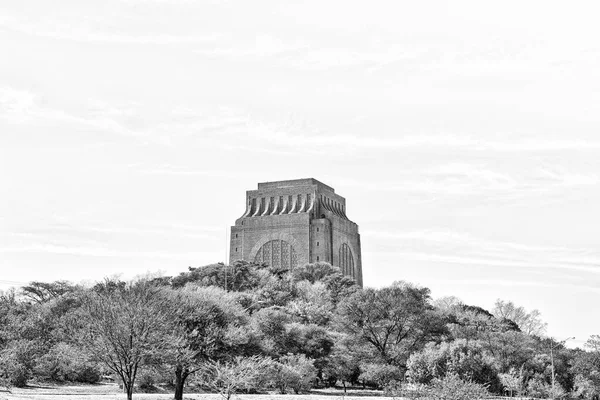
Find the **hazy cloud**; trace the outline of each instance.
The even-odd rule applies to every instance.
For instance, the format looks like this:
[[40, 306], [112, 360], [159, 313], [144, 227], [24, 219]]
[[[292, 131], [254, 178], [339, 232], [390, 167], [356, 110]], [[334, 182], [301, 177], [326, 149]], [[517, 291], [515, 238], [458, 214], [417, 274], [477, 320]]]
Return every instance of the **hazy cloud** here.
[[105, 25], [106, 20], [102, 20], [92, 17], [81, 18], [75, 15], [71, 16], [49, 16], [34, 18], [24, 18], [6, 14], [0, 16], [0, 27], [25, 34], [55, 39], [79, 42], [92, 42], [122, 44], [144, 45], [148, 44], [157, 45], [196, 44], [210, 43], [218, 40], [221, 35], [217, 33], [190, 35], [183, 34], [177, 35], [164, 33], [146, 34], [134, 34], [126, 32], [102, 31], [94, 26]]
[[361, 232], [363, 236], [374, 238], [384, 243], [392, 241], [399, 250], [394, 255], [406, 259], [467, 265], [545, 269], [551, 269], [600, 274], [600, 253], [597, 249], [531, 245], [520, 243], [489, 240], [462, 232], [457, 232], [445, 230], [421, 230], [405, 232], [391, 231], [371, 231]]

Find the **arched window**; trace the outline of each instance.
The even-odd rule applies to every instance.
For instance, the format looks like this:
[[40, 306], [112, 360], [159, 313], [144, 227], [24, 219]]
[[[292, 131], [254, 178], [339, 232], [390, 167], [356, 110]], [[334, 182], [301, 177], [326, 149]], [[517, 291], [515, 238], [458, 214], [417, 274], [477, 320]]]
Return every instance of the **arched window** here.
[[342, 272], [343, 273], [350, 276], [355, 277], [354, 262], [352, 251], [347, 243], [343, 243], [340, 247], [339, 252], [339, 257], [338, 261], [339, 265], [338, 265]]
[[263, 245], [258, 251], [254, 259], [254, 263], [266, 263], [275, 268], [279, 268], [279, 267], [292, 269], [297, 266], [297, 256], [295, 250], [288, 242], [281, 240], [271, 240]]

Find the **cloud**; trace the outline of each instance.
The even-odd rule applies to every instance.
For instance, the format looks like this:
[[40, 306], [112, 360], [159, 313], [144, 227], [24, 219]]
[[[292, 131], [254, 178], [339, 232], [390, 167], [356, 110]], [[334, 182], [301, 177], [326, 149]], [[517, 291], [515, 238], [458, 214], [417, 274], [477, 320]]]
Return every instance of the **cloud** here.
[[284, 56], [287, 54], [292, 54], [307, 48], [309, 44], [299, 41], [291, 43], [285, 41], [278, 37], [271, 35], [262, 33], [255, 35], [250, 41], [245, 38], [240, 38], [244, 45], [231, 46], [227, 46], [222, 43], [212, 48], [195, 50], [194, 53], [204, 56], [215, 57], [235, 58], [262, 57]]
[[42, 241], [49, 239], [56, 239], [62, 237], [71, 238], [79, 242], [90, 243], [95, 243], [99, 242], [101, 238], [113, 237], [115, 235], [131, 235], [151, 237], [152, 236], [167, 236], [171, 238], [209, 239], [215, 237], [215, 234], [222, 233], [223, 228], [216, 226], [205, 226], [201, 227], [178, 224], [161, 225], [159, 224], [150, 224], [142, 226], [123, 226], [102, 224], [90, 225], [81, 224], [77, 225], [66, 223], [52, 223], [44, 227], [24, 230], [5, 232], [0, 232], [0, 236], [19, 238], [24, 238], [29, 242], [37, 240]]
[[112, 248], [97, 246], [77, 246], [50, 244], [30, 244], [30, 245], [6, 247], [0, 248], [0, 253], [25, 253], [29, 254], [36, 253], [91, 257], [114, 258], [150, 259], [157, 258], [184, 261], [205, 259], [210, 257], [214, 257], [215, 252], [207, 252], [155, 251], [125, 251]]
[[[600, 150], [600, 142], [575, 138], [547, 139], [532, 136], [496, 135], [491, 139], [465, 133], [458, 134], [426, 133], [421, 134], [399, 133], [392, 135], [363, 135], [343, 134], [326, 130], [306, 119], [290, 116], [273, 116], [267, 119], [243, 108], [224, 106], [197, 107], [192, 105], [178, 104], [173, 106], [161, 105], [150, 110], [145, 104], [109, 104], [89, 99], [87, 112], [75, 114], [66, 110], [54, 108], [44, 102], [42, 96], [26, 91], [5, 87], [0, 89], [0, 119], [14, 123], [30, 122], [39, 124], [49, 120], [62, 124], [73, 124], [138, 140], [142, 143], [150, 143], [167, 146], [186, 145], [196, 142], [230, 151], [246, 151], [284, 155], [294, 154], [301, 150], [306, 154], [360, 154], [366, 151], [377, 151], [388, 152], [406, 150], [436, 151], [441, 150], [480, 153], [531, 153], [568, 151], [591, 152]], [[438, 176], [445, 175], [449, 180], [452, 175], [471, 174], [471, 178], [476, 178], [502, 186], [508, 186], [515, 183], [510, 177], [497, 175], [494, 171], [460, 170], [463, 166], [446, 166], [456, 171], [437, 171]], [[575, 185], [596, 184], [598, 177], [572, 174], [568, 177], [564, 171], [547, 170], [539, 179], [562, 179]], [[425, 192], [429, 183], [423, 183]]]
[[[221, 128], [222, 133], [232, 136], [250, 136], [257, 139], [266, 140], [273, 145], [306, 149], [323, 148], [361, 152], [367, 150], [389, 151], [420, 148], [424, 150], [453, 149], [471, 152], [528, 153], [566, 151], [596, 151], [600, 149], [600, 141], [576, 139], [541, 139], [537, 136], [510, 135], [495, 135], [496, 139], [487, 139], [479, 135], [473, 135], [466, 133], [432, 133], [415, 134], [399, 132], [393, 135], [379, 136], [375, 134], [364, 135], [342, 134], [321, 129], [307, 120], [287, 118], [266, 120], [250, 113], [230, 108], [227, 111], [227, 118], [232, 118], [237, 125], [233, 126], [225, 124]], [[244, 131], [238, 130], [243, 125]]]
[[64, 130], [69, 131], [68, 125], [76, 125], [78, 134], [100, 132], [136, 140], [141, 143], [165, 144], [164, 137], [154, 134], [150, 130], [130, 128], [118, 120], [118, 114], [104, 113], [96, 109], [86, 115], [77, 115], [69, 111], [53, 107], [46, 102], [43, 96], [34, 92], [6, 87], [0, 87], [0, 121], [21, 126], [25, 124], [46, 127], [51, 123], [56, 124]]
[[5, 286], [16, 286], [25, 285], [28, 283], [26, 282], [20, 281], [8, 280], [0, 279], [0, 287]]
[[373, 134], [365, 135], [342, 134], [321, 129], [309, 120], [290, 116], [276, 116], [266, 119], [244, 109], [224, 106], [195, 113], [189, 109], [184, 115], [178, 115], [186, 109], [179, 107], [171, 114], [173, 119], [162, 126], [165, 131], [193, 132], [205, 132], [219, 135], [220, 141], [241, 142], [248, 147], [256, 146], [264, 147], [264, 140], [271, 145], [283, 149], [288, 148], [319, 152], [331, 152], [329, 150], [361, 152], [368, 150], [376, 150], [389, 151], [420, 148], [424, 150], [453, 149], [472, 152], [526, 153], [566, 151], [596, 151], [600, 149], [600, 141], [574, 139], [540, 139], [539, 137], [508, 134], [504, 135], [494, 135], [495, 139], [485, 139], [481, 135], [442, 133], [426, 133], [422, 134], [398, 133], [386, 136]]
[[197, 44], [215, 43], [222, 35], [218, 33], [213, 33], [196, 35], [182, 34], [178, 35], [157, 33], [149, 34], [133, 34], [124, 32], [104, 31], [93, 27], [104, 25], [107, 21], [92, 17], [70, 16], [72, 17], [46, 16], [35, 19], [25, 18], [5, 14], [0, 16], [0, 27], [28, 35], [79, 42], [90, 42], [143, 45], [149, 44], [154, 45]]
[[497, 288], [498, 286], [511, 287], [519, 286], [524, 287], [530, 287], [553, 288], [564, 290], [568, 288], [576, 289], [578, 291], [582, 290], [591, 292], [600, 293], [600, 287], [595, 285], [583, 284], [576, 284], [564, 282], [557, 283], [538, 281], [521, 280], [499, 279], [493, 279], [489, 280], [483, 279], [459, 279], [455, 280], [446, 280], [447, 284], [452, 286], [463, 285], [473, 286], [477, 287], [486, 286]]
[[23, 90], [19, 90], [9, 87], [0, 87], [0, 117], [9, 114], [27, 114], [35, 105], [37, 96], [31, 92]]
[[421, 195], [444, 195], [457, 196], [474, 195], [495, 196], [501, 194], [506, 198], [517, 198], [526, 196], [543, 194], [552, 191], [595, 186], [599, 184], [600, 180], [598, 175], [588, 172], [574, 172], [557, 165], [551, 171], [543, 167], [535, 166], [529, 170], [512, 171], [498, 170], [483, 163], [452, 162], [439, 164], [429, 167], [419, 167], [407, 168], [395, 173], [393, 181], [380, 181], [374, 180], [367, 182], [355, 179], [341, 178], [340, 184], [351, 187], [359, 187], [365, 190], [385, 192], [411, 193]]
[[217, 178], [229, 178], [252, 177], [257, 174], [251, 173], [245, 173], [241, 171], [217, 171], [213, 169], [199, 169], [191, 168], [186, 166], [169, 164], [162, 164], [154, 167], [141, 165], [137, 165], [136, 167], [142, 174], [157, 175], [162, 175], [201, 176]]
[[364, 231], [360, 233], [363, 238], [376, 238], [380, 241], [394, 242], [394, 247], [402, 250], [394, 251], [395, 256], [412, 260], [454, 264], [518, 268], [547, 269], [582, 272], [600, 276], [600, 253], [596, 249], [533, 245], [514, 242], [494, 241], [464, 233], [445, 230], [418, 230], [406, 232], [384, 231]]

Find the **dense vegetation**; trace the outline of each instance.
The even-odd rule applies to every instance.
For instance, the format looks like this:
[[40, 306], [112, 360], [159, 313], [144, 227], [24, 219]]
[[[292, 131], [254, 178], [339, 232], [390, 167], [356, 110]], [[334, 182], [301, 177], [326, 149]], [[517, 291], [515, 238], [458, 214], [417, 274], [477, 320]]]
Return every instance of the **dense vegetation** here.
[[160, 384], [171, 385], [177, 399], [182, 399], [184, 389], [190, 384], [217, 391], [227, 398], [234, 393], [268, 389], [299, 393], [318, 386], [365, 386], [381, 388], [392, 394], [441, 399], [447, 391], [457, 398], [481, 397], [486, 392], [544, 398], [569, 396], [592, 399], [600, 393], [600, 336], [590, 337], [585, 350], [572, 350], [544, 335], [545, 327], [537, 311], [529, 312], [509, 302], [498, 301], [492, 311], [464, 304], [455, 298], [431, 299], [429, 289], [399, 281], [381, 289], [359, 288], [352, 279], [327, 263], [309, 264], [291, 271], [243, 262], [229, 266], [218, 264], [192, 269], [174, 277], [160, 276], [142, 278], [129, 282], [111, 278], [88, 288], [64, 282], [33, 282], [17, 290], [0, 293], [0, 386], [23, 386], [32, 381], [75, 382], [96, 383], [109, 376], [122, 383], [130, 399], [135, 389], [148, 391]]

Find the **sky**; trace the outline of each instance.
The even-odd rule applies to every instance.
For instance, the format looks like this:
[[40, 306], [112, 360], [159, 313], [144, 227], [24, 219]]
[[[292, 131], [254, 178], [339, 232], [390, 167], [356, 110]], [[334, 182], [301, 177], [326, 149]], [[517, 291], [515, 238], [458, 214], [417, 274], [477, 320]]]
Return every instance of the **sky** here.
[[539, 309], [551, 335], [559, 340], [574, 336], [571, 345], [581, 345], [591, 334], [600, 334], [596, 316], [600, 293], [600, 27], [594, 1], [388, 1], [308, 0], [303, 2], [202, 0], [3, 0], [0, 4], [0, 290], [35, 280], [65, 280], [88, 283], [117, 274], [127, 279], [150, 272], [172, 274], [226, 259], [228, 229], [245, 211], [245, 193], [261, 182], [313, 177], [335, 188], [347, 201], [347, 215], [360, 226], [364, 285], [377, 288], [401, 279], [431, 288], [433, 298], [450, 295], [491, 310], [496, 299], [511, 300], [527, 309]]

